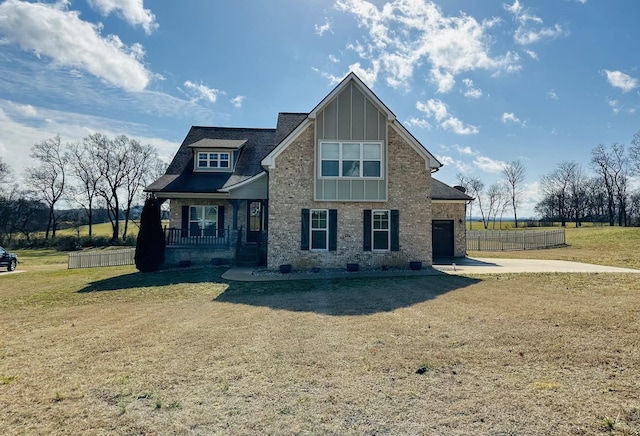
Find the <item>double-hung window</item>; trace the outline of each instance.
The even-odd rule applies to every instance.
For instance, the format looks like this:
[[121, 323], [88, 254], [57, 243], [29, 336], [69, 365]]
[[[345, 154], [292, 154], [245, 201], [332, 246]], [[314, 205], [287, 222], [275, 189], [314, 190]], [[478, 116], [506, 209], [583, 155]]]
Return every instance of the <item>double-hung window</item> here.
[[399, 251], [400, 247], [399, 240], [399, 222], [400, 213], [398, 209], [386, 210], [377, 210], [365, 209], [363, 216], [363, 251]]
[[328, 210], [321, 210], [311, 209], [310, 214], [311, 224], [310, 229], [311, 233], [310, 238], [311, 243], [310, 250], [326, 250], [328, 247]]
[[378, 142], [320, 142], [320, 166], [319, 171], [321, 177], [348, 178], [381, 178], [383, 162], [382, 155], [382, 143]]
[[388, 210], [372, 210], [372, 234], [373, 250], [389, 250], [390, 242], [390, 219]]
[[218, 206], [198, 206], [190, 206], [189, 211], [189, 236], [215, 236], [218, 219]]
[[301, 214], [301, 250], [316, 250], [337, 251], [337, 209], [302, 209]]
[[197, 167], [201, 169], [230, 169], [231, 154], [228, 152], [197, 152]]

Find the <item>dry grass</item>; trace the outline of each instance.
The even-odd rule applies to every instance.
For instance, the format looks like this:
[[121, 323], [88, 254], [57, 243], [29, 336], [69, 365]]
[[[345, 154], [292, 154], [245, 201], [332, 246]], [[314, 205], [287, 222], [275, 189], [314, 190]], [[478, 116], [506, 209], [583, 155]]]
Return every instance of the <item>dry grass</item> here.
[[495, 252], [477, 251], [469, 252], [470, 257], [501, 257], [531, 259], [552, 259], [584, 262], [612, 266], [640, 269], [640, 256], [637, 249], [640, 245], [640, 228], [634, 227], [623, 227], [593, 226], [576, 228], [568, 226], [566, 230], [566, 237], [567, 247], [544, 250], [535, 250], [504, 252]]
[[[604, 434], [631, 435], [640, 433], [640, 297], [636, 277], [622, 274], [537, 274], [482, 277], [436, 276], [415, 278], [259, 283], [225, 283], [219, 276], [223, 270], [208, 268], [141, 274], [128, 267], [83, 270], [45, 269], [0, 277], [0, 426], [5, 434], [490, 434]], [[37, 258], [30, 261], [37, 270]]]

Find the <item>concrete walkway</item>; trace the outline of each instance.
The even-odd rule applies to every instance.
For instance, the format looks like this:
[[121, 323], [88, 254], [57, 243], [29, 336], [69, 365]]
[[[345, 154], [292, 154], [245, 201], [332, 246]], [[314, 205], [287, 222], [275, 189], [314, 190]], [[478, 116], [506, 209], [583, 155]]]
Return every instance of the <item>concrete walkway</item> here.
[[640, 269], [634, 269], [606, 266], [559, 260], [510, 259], [484, 258], [463, 258], [455, 261], [456, 263], [434, 265], [434, 268], [439, 270], [448, 274], [488, 274], [511, 273], [640, 273]]
[[423, 276], [447, 274], [452, 275], [500, 274], [515, 273], [640, 273], [639, 269], [622, 268], [556, 260], [503, 259], [487, 258], [462, 258], [450, 263], [437, 263], [431, 268], [426, 268], [419, 271], [404, 270], [348, 272], [344, 271], [330, 271], [314, 273], [309, 271], [295, 272], [288, 274], [257, 272], [253, 267], [232, 267], [223, 274], [222, 278], [234, 281], [268, 281], [291, 280], [311, 280], [340, 278], [373, 277], [387, 278], [392, 277]]

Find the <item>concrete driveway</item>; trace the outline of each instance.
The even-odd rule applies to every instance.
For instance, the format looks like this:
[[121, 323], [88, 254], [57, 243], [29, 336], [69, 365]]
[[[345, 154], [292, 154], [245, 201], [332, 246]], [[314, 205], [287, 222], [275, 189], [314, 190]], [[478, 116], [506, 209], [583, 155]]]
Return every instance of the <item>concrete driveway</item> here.
[[433, 265], [434, 269], [450, 274], [485, 274], [518, 273], [552, 272], [565, 273], [640, 273], [640, 269], [635, 269], [605, 266], [575, 262], [555, 260], [511, 259], [483, 258], [464, 258], [449, 262], [440, 262]]

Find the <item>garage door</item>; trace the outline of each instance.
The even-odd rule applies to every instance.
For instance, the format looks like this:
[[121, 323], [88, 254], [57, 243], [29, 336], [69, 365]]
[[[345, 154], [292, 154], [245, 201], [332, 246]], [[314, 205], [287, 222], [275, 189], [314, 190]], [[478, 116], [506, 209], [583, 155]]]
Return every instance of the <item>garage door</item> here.
[[450, 257], [454, 257], [454, 241], [453, 220], [432, 220], [432, 237], [433, 249], [432, 247], [433, 258]]

